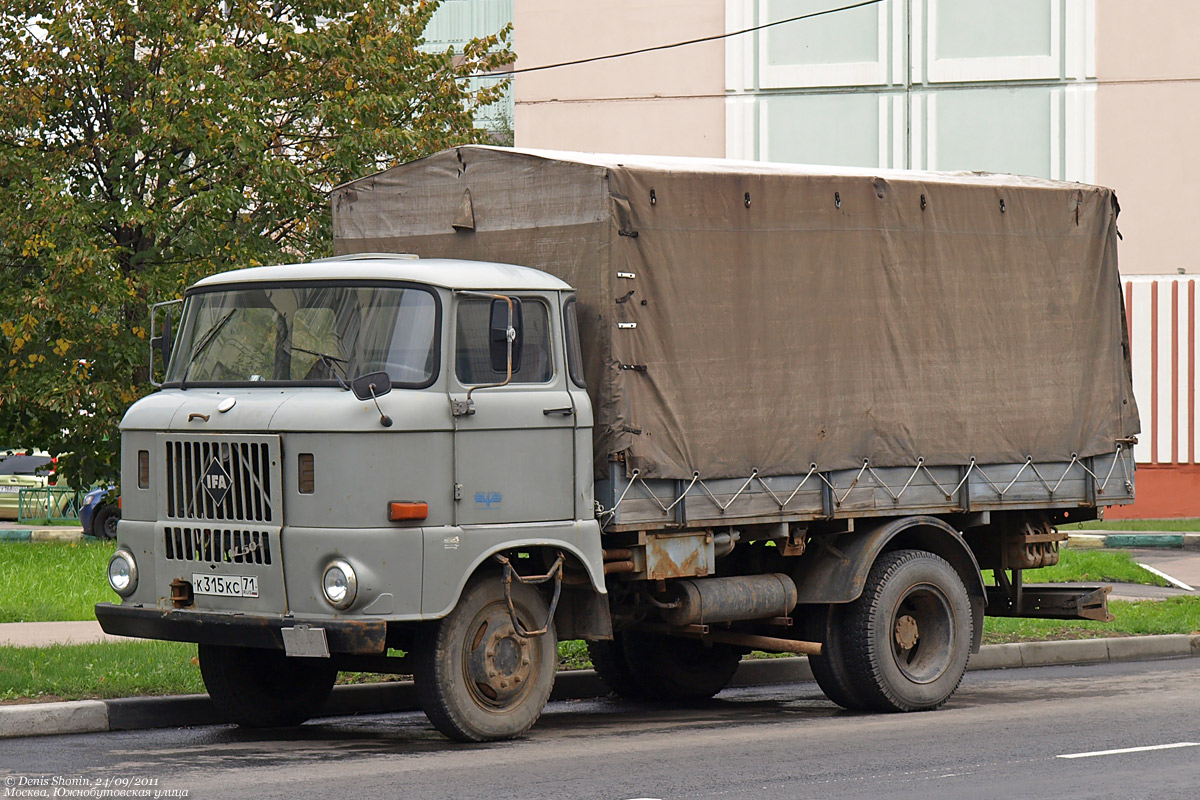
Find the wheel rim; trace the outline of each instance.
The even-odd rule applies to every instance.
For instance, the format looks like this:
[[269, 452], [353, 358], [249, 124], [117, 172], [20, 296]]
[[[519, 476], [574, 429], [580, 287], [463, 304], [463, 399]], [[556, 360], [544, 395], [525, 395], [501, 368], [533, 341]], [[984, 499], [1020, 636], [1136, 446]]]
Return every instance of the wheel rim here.
[[926, 684], [934, 682], [948, 670], [954, 659], [955, 642], [954, 613], [949, 600], [939, 587], [923, 582], [909, 588], [896, 605], [891, 617], [889, 632], [892, 656], [897, 667], [913, 683]]
[[474, 617], [468, 629], [469, 634], [464, 643], [464, 677], [466, 685], [476, 704], [485, 709], [502, 711], [519, 705], [532, 690], [533, 678], [540, 667], [540, 656], [533, 639], [519, 636], [513, 626], [506, 604], [491, 604]]
[[106, 538], [112, 539], [116, 537], [117, 531], [117, 525], [119, 520], [116, 516], [110, 515], [103, 522], [102, 531]]

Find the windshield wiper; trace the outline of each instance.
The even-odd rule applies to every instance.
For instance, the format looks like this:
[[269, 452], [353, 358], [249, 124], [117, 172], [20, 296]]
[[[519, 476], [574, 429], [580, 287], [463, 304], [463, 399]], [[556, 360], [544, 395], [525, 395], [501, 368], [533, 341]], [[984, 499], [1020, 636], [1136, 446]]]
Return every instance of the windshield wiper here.
[[217, 334], [239, 309], [235, 307], [229, 311], [213, 324], [201, 337], [195, 349], [189, 357], [180, 380], [180, 389], [185, 391], [187, 376], [190, 368], [208, 346], [215, 338]]
[[[350, 386], [346, 383], [342, 376], [338, 374], [338, 364], [344, 365], [349, 361], [346, 359], [328, 354], [300, 347], [287, 342], [283, 345], [291, 351], [296, 351], [315, 356], [324, 364], [342, 389], [348, 391], [350, 390]], [[340, 369], [345, 370], [344, 366]]]

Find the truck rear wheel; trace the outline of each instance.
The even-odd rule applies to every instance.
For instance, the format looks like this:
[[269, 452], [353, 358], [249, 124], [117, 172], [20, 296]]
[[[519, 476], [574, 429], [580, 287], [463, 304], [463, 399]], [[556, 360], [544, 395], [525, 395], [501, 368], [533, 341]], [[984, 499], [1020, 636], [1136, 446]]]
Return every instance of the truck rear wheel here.
[[[557, 640], [552, 620], [545, 634], [527, 637], [519, 635], [512, 622], [502, 580], [495, 575], [469, 583], [453, 612], [424, 631], [415, 648], [414, 677], [419, 700], [430, 721], [443, 734], [456, 741], [475, 742], [510, 739], [523, 734], [536, 722], [549, 698], [553, 684], [557, 660]], [[525, 630], [538, 630], [547, 622], [549, 608], [543, 596], [531, 587], [514, 581], [510, 590], [516, 617]]]
[[604, 683], [618, 696], [627, 699], [637, 699], [643, 697], [645, 693], [640, 683], [631, 670], [626, 659], [624, 645], [624, 633], [614, 633], [613, 640], [595, 641], [587, 641], [588, 653], [594, 669]]
[[845, 608], [838, 603], [813, 607], [806, 617], [805, 631], [808, 639], [822, 642], [822, 654], [808, 657], [809, 664], [818, 685], [829, 700], [848, 710], [862, 710], [870, 707], [857, 691], [847, 669], [843, 627], [845, 623]]
[[329, 696], [338, 672], [326, 659], [288, 658], [282, 651], [200, 644], [198, 648], [198, 659], [204, 683], [215, 706], [233, 722], [246, 727], [277, 727], [298, 725], [314, 715]]
[[628, 668], [645, 696], [664, 701], [686, 701], [710, 698], [727, 686], [738, 668], [743, 650], [724, 644], [707, 644], [698, 640], [651, 634], [639, 631], [628, 631], [623, 636], [623, 647]]
[[973, 629], [970, 600], [963, 582], [948, 562], [934, 554], [917, 550], [902, 550], [882, 555], [872, 567], [863, 594], [847, 608], [844, 635], [847, 673], [855, 691], [871, 708], [887, 711], [933, 710], [946, 702], [960, 684], [969, 658]]

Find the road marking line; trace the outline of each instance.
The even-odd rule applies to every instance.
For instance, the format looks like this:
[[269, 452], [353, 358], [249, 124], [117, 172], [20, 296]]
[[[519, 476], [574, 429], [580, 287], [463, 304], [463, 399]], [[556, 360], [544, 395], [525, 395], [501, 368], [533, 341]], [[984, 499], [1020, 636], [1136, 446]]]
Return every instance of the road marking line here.
[[1178, 588], [1188, 591], [1196, 591], [1193, 587], [1149, 565], [1143, 563], [1137, 562], [1138, 566], [1167, 581]]
[[1181, 742], [1169, 744], [1128, 748], [1069, 754], [1061, 754], [1056, 756], [1057, 758], [1072, 759], [1151, 751], [1173, 749], [1200, 746], [1200, 743], [1190, 742]]

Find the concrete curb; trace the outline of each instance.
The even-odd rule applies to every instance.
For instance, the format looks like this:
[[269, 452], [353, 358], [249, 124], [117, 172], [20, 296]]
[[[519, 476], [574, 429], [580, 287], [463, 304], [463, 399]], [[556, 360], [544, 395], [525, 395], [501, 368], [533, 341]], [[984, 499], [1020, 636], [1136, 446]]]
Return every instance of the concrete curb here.
[[1143, 532], [1071, 531], [1068, 537], [1068, 546], [1082, 549], [1105, 548], [1125, 549], [1132, 548], [1160, 548], [1200, 550], [1200, 533]]
[[33, 528], [25, 529], [5, 528], [0, 530], [0, 543], [7, 542], [54, 542], [69, 543], [85, 541], [96, 541], [93, 537], [84, 535], [81, 529], [61, 529]]
[[[130, 698], [0, 706], [0, 738], [212, 725], [227, 722], [204, 694], [182, 696]], [[1025, 667], [1073, 665], [1200, 656], [1200, 634], [1169, 635], [991, 645], [984, 646], [978, 654], [973, 655], [968, 667], [971, 671]], [[419, 710], [415, 689], [409, 680], [384, 683], [336, 687], [318, 717], [332, 717], [368, 713], [393, 713]], [[814, 679], [806, 657], [746, 660], [740, 667], [731, 685], [738, 687], [804, 682]], [[557, 676], [551, 700], [587, 699], [605, 696], [609, 691], [593, 670], [563, 672]]]

